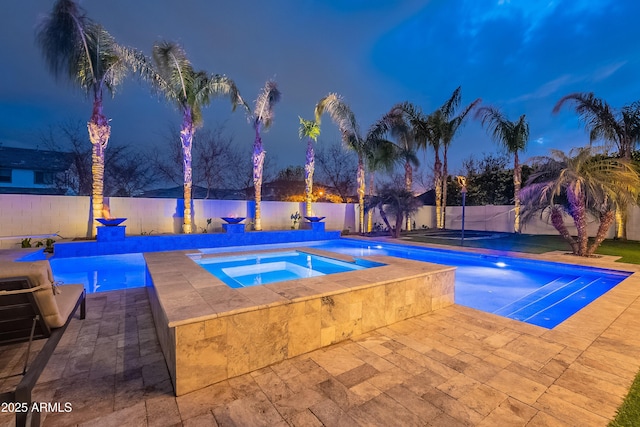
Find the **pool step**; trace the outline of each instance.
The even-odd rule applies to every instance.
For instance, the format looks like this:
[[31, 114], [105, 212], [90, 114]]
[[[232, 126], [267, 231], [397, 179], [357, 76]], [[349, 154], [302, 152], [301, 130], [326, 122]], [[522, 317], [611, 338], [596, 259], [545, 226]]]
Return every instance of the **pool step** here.
[[567, 277], [558, 278], [549, 284], [517, 301], [496, 311], [495, 313], [517, 320], [545, 327], [554, 327], [558, 318], [565, 318], [575, 313], [600, 295], [613, 287], [617, 282], [606, 278], [587, 276], [581, 276], [569, 281]]
[[576, 276], [562, 276], [534, 290], [528, 294], [492, 312], [496, 314], [507, 317], [511, 317], [515, 313], [524, 308], [536, 303], [548, 295], [569, 284], [570, 284], [576, 280]]
[[523, 320], [529, 323], [545, 327], [554, 327], [558, 318], [566, 318], [574, 314], [603, 294], [615, 286], [619, 282], [605, 278], [596, 278], [583, 288], [569, 295], [559, 302], [550, 305], [531, 315]]

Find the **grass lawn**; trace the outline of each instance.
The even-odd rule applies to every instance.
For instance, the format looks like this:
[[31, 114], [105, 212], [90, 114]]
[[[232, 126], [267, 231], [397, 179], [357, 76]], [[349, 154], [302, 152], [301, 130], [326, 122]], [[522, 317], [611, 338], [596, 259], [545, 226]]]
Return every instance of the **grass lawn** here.
[[[537, 235], [513, 234], [505, 233], [503, 237], [493, 239], [465, 240], [464, 247], [471, 247], [538, 254], [550, 251], [563, 250], [570, 252], [570, 247], [560, 236], [546, 235]], [[624, 401], [618, 410], [616, 417], [609, 425], [611, 427], [640, 426], [640, 371], [636, 377]], [[627, 241], [605, 240], [596, 252], [596, 254], [620, 256], [619, 262], [635, 264], [640, 264], [640, 241]], [[461, 241], [430, 237], [425, 231], [413, 231], [402, 236], [407, 240], [418, 242], [447, 245], [461, 247]]]
[[[465, 239], [464, 246], [506, 251], [523, 252], [537, 254], [557, 250], [571, 252], [570, 246], [558, 235], [535, 235], [504, 233], [501, 238], [471, 240]], [[620, 256], [619, 262], [635, 264], [640, 264], [640, 242], [634, 241], [605, 240], [597, 250], [596, 254]], [[416, 231], [402, 235], [407, 240], [435, 244], [442, 244], [461, 247], [461, 241], [457, 239], [446, 239], [430, 237], [428, 233]]]

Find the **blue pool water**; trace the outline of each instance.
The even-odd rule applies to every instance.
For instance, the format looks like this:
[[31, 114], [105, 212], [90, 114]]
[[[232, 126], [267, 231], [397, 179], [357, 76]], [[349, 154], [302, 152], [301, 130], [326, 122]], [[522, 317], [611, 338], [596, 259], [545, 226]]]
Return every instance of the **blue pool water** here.
[[354, 262], [346, 262], [329, 258], [295, 251], [253, 254], [203, 258], [198, 255], [193, 257], [195, 262], [229, 286], [233, 288], [238, 288], [298, 279], [352, 271], [383, 265], [364, 260], [358, 259]]
[[60, 258], [51, 257], [50, 262], [55, 279], [67, 283], [80, 283], [84, 284], [88, 293], [92, 293], [140, 287], [145, 286], [146, 265], [142, 253], [124, 254], [82, 257]]
[[[421, 248], [385, 243], [377, 244], [346, 239], [337, 240], [268, 245], [260, 245], [205, 249], [200, 249], [202, 253], [236, 252], [263, 249], [307, 246], [358, 257], [373, 255], [387, 255], [449, 265], [457, 267], [455, 283], [455, 303], [548, 328], [554, 327], [612, 288], [632, 273], [499, 256], [488, 256], [441, 249]], [[88, 257], [50, 259], [55, 278], [66, 283], [85, 283], [89, 292], [94, 292], [144, 286], [144, 261], [141, 254], [128, 254]]]

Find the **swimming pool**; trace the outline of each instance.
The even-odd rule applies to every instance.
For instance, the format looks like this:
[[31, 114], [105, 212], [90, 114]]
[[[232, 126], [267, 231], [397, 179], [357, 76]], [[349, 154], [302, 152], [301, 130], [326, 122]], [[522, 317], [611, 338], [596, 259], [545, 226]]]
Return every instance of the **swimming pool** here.
[[231, 288], [237, 288], [260, 285], [304, 278], [364, 269], [384, 265], [379, 263], [358, 259], [353, 262], [348, 262], [317, 255], [296, 251], [279, 251], [253, 254], [213, 257], [204, 257], [200, 255], [190, 256], [194, 261], [210, 273], [221, 280]]
[[[357, 257], [375, 255], [386, 255], [448, 265], [457, 267], [455, 282], [455, 303], [548, 328], [554, 327], [606, 292], [631, 274], [626, 272], [499, 256], [489, 256], [449, 250], [417, 247], [395, 244], [368, 242], [346, 239], [328, 241], [298, 242], [285, 244], [241, 246], [223, 248], [201, 249], [201, 253], [208, 254], [277, 248], [310, 247]], [[55, 278], [68, 283], [85, 283], [89, 292], [144, 286], [144, 260], [140, 254], [88, 257], [86, 266], [84, 258], [52, 258], [51, 263]]]

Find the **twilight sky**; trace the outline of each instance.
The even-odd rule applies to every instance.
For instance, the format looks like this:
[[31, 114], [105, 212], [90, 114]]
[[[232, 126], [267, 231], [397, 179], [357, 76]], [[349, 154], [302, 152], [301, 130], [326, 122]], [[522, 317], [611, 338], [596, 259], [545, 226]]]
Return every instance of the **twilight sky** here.
[[[461, 85], [464, 106], [480, 96], [484, 105], [497, 106], [513, 120], [526, 113], [532, 134], [525, 157], [546, 154], [549, 148], [568, 149], [585, 144], [589, 137], [570, 108], [555, 116], [550, 112], [557, 101], [567, 93], [592, 91], [616, 108], [640, 99], [640, 44], [636, 31], [640, 2], [629, 0], [293, 0], [246, 1], [194, 0], [173, 1], [143, 0], [79, 0], [89, 17], [103, 25], [122, 44], [137, 48], [150, 55], [152, 44], [162, 40], [177, 41], [184, 47], [196, 70], [229, 75], [237, 84], [243, 97], [252, 103], [266, 80], [274, 77], [283, 93], [272, 128], [262, 137], [268, 156], [275, 156], [279, 167], [304, 164], [304, 145], [298, 138], [298, 115], [311, 120], [316, 102], [331, 91], [341, 94], [357, 116], [362, 132], [397, 102], [410, 101], [429, 113], [438, 107]], [[70, 120], [88, 120], [92, 105], [82, 92], [66, 82], [56, 81], [48, 71], [34, 40], [35, 28], [41, 16], [50, 10], [53, 0], [8, 1], [0, 31], [3, 65], [0, 70], [0, 144], [34, 148], [40, 143], [39, 133], [51, 125]], [[164, 147], [167, 127], [180, 125], [181, 115], [170, 104], [151, 94], [145, 84], [132, 79], [120, 87], [113, 99], [106, 97], [104, 113], [112, 120], [112, 144], [132, 144], [145, 148]], [[227, 99], [217, 99], [203, 111], [205, 128], [223, 124], [234, 141], [250, 155], [254, 132], [240, 109], [232, 113]], [[457, 172], [463, 159], [498, 150], [477, 121], [469, 120], [450, 147], [450, 172]], [[333, 123], [325, 115], [320, 142], [332, 143], [340, 139]], [[430, 169], [432, 152], [422, 164]]]

